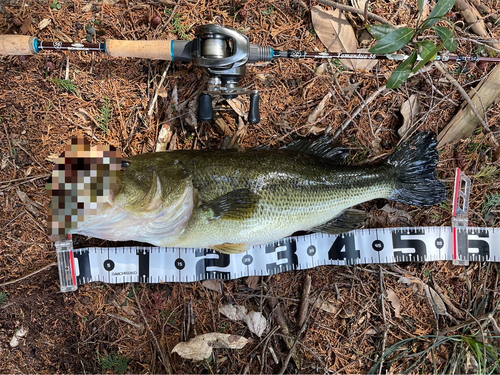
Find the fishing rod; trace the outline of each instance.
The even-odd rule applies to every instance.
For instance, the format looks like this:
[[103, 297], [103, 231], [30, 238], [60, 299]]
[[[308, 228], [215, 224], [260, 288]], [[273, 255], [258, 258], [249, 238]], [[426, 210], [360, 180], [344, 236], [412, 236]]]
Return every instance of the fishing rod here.
[[[0, 56], [17, 55], [31, 55], [46, 51], [68, 51], [101, 52], [113, 57], [125, 57], [187, 62], [192, 62], [195, 66], [206, 69], [210, 76], [207, 88], [200, 94], [198, 117], [202, 120], [208, 121], [213, 119], [212, 95], [220, 95], [228, 99], [247, 94], [250, 96], [250, 106], [247, 120], [254, 124], [260, 122], [259, 95], [258, 91], [239, 88], [238, 83], [245, 74], [247, 63], [271, 61], [278, 58], [300, 59], [304, 58], [327, 59], [404, 60], [409, 56], [402, 54], [342, 53], [296, 51], [294, 50], [283, 51], [250, 43], [248, 37], [234, 29], [213, 24], [198, 26], [195, 30], [195, 39], [191, 41], [175, 40], [122, 40], [106, 39], [104, 43], [88, 43], [46, 42], [32, 36], [16, 35], [0, 35]], [[500, 62], [500, 57], [463, 56], [455, 55], [440, 55], [433, 59], [445, 62]]]

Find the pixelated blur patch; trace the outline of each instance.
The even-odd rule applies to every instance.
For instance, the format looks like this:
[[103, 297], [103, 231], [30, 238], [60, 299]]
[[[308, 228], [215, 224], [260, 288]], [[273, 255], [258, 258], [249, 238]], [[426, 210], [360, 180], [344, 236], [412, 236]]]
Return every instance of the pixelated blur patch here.
[[121, 152], [111, 145], [98, 145], [92, 146], [85, 138], [74, 138], [66, 145], [64, 153], [57, 159], [54, 169], [47, 185], [47, 192], [51, 199], [51, 205], [48, 222], [49, 228], [49, 235], [55, 240], [67, 235], [71, 229], [75, 229], [87, 217], [98, 214], [105, 206], [109, 200], [112, 190], [117, 184], [118, 171], [121, 167]]

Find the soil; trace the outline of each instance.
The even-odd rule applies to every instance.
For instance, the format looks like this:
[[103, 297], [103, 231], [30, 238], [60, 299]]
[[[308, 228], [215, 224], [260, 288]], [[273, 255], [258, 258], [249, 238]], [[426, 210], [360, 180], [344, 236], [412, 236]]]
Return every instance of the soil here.
[[[208, 79], [205, 72], [189, 63], [171, 63], [159, 60], [114, 58], [98, 53], [57, 51], [33, 55], [0, 57], [0, 268], [0, 373], [278, 373], [295, 341], [295, 353], [284, 369], [285, 373], [365, 373], [373, 369], [385, 351], [392, 350], [382, 364], [382, 371], [392, 373], [407, 372], [415, 362], [414, 372], [475, 373], [473, 339], [482, 344], [498, 346], [499, 293], [497, 264], [475, 262], [464, 268], [448, 262], [406, 263], [378, 266], [324, 266], [305, 271], [293, 271], [271, 276], [212, 282], [113, 285], [96, 282], [79, 287], [76, 292], [60, 293], [55, 248], [47, 233], [48, 197], [44, 186], [54, 166], [53, 161], [71, 137], [84, 136], [94, 144], [112, 144], [127, 156], [154, 151], [160, 129], [168, 125], [174, 134], [167, 149], [216, 149], [224, 145], [280, 147], [298, 138], [339, 133], [337, 143], [351, 149], [349, 161], [354, 164], [372, 163], [396, 149], [400, 138], [397, 132], [403, 122], [400, 109], [413, 93], [419, 96], [421, 111], [417, 114], [415, 129], [440, 133], [466, 100], [436, 67], [414, 76], [398, 89], [385, 89], [367, 103], [368, 98], [385, 84], [398, 62], [382, 61], [372, 70], [355, 72], [342, 68], [342, 64], [311, 59], [275, 61], [250, 65], [239, 86], [259, 90], [261, 97], [261, 123], [250, 124], [221, 100], [215, 106], [217, 121], [203, 122], [195, 119], [198, 98]], [[246, 32], [251, 42], [281, 50], [325, 51], [311, 24], [310, 8], [316, 1], [103, 0], [91, 1], [10, 0], [0, 4], [0, 34], [27, 34], [48, 41], [85, 41], [90, 25], [95, 29], [94, 42], [108, 38], [126, 40], [193, 39], [195, 27], [213, 22]], [[437, 174], [447, 185], [450, 200], [456, 166], [473, 179], [468, 225], [499, 228], [499, 205], [487, 206], [500, 191], [495, 141], [500, 140], [500, 106], [496, 103], [487, 109], [489, 131], [479, 128], [470, 137], [442, 147]], [[422, 208], [377, 199], [357, 207], [370, 213], [366, 228], [409, 226], [450, 226], [451, 203]], [[171, 352], [177, 343], [208, 332], [234, 333], [251, 339], [242, 350], [216, 349], [208, 361], [194, 362]], [[395, 24], [415, 27], [419, 18], [417, 1], [394, 2], [378, 0], [369, 3], [370, 11]], [[287, 328], [271, 329], [260, 338], [250, 332], [244, 323], [232, 321], [219, 313], [219, 307], [230, 302], [262, 313], [273, 328], [285, 323]], [[484, 50], [481, 37], [474, 36], [455, 7], [447, 16], [455, 23], [459, 42], [458, 54], [473, 55]], [[447, 64], [452, 75], [468, 91], [475, 87], [495, 66], [482, 64]], [[311, 277], [310, 301], [321, 300], [323, 308], [311, 307], [304, 328], [297, 323], [305, 279]], [[446, 303], [439, 315], [425, 292], [432, 288]], [[348, 13], [349, 21], [361, 35], [364, 22], [362, 16]], [[109, 246], [104, 242], [82, 237], [77, 239], [77, 246]], [[329, 92], [331, 96], [314, 122], [307, 120]], [[17, 347], [10, 346], [11, 339], [22, 327], [28, 331]], [[485, 18], [491, 37], [500, 37], [500, 28]], [[69, 79], [75, 86], [63, 88], [60, 79]], [[150, 116], [148, 110], [155, 94], [159, 94]], [[248, 96], [238, 100], [248, 110]], [[103, 119], [105, 108], [112, 108], [112, 114]], [[52, 21], [41, 30], [40, 23], [46, 19]], [[484, 1], [495, 12], [495, 1]], [[437, 332], [445, 332], [438, 343]]]

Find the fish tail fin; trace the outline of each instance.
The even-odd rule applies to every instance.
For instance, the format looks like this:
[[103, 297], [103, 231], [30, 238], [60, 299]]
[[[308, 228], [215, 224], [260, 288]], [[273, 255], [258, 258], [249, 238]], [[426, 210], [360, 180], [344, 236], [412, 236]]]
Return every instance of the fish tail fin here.
[[446, 199], [446, 190], [444, 184], [436, 178], [436, 167], [439, 160], [439, 156], [437, 148], [437, 137], [433, 134], [429, 132], [421, 132], [404, 144], [399, 150], [395, 152], [387, 159], [385, 163], [394, 169], [396, 176], [396, 188], [389, 198], [403, 203], [420, 206], [430, 206], [438, 204]]

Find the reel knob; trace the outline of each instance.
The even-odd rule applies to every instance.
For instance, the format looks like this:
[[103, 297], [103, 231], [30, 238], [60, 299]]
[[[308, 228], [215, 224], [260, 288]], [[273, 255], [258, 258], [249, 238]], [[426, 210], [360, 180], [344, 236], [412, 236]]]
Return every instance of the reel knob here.
[[259, 91], [253, 91], [250, 95], [250, 106], [248, 115], [248, 119], [249, 123], [254, 124], [256, 124], [260, 122], [260, 96], [258, 92]]
[[205, 121], [209, 121], [213, 119], [213, 113], [212, 98], [210, 94], [206, 93], [202, 93], [200, 96], [199, 101], [199, 106], [198, 115], [199, 119]]

